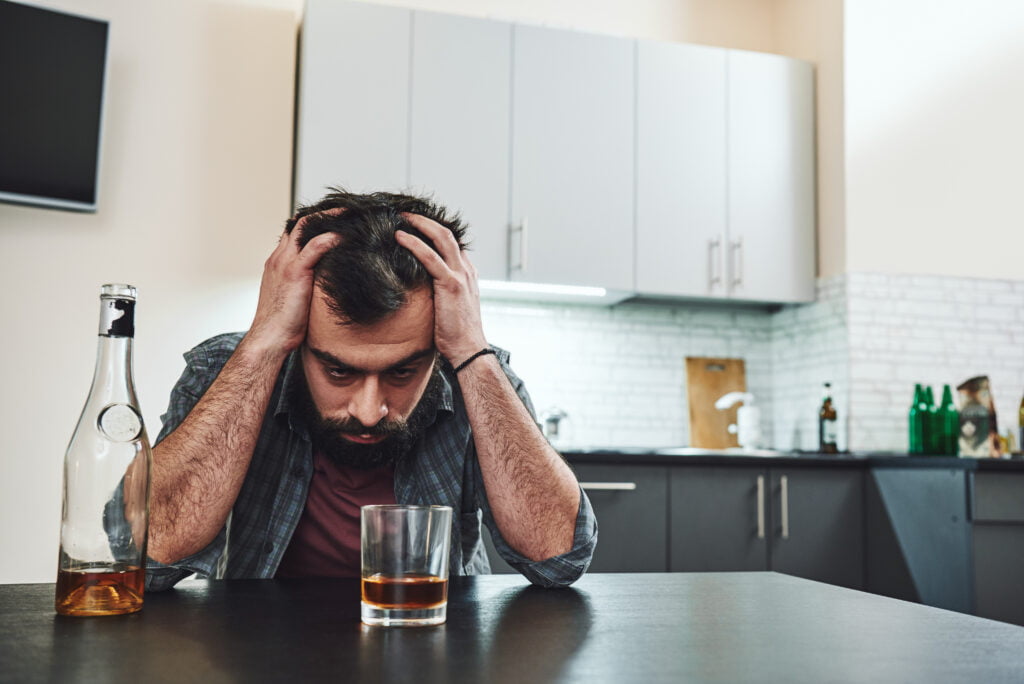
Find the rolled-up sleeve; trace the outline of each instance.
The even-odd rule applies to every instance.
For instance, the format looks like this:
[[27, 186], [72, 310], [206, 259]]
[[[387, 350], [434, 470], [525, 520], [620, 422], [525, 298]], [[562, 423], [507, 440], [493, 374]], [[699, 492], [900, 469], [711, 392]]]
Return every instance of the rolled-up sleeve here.
[[[167, 410], [161, 417], [162, 428], [154, 444], [159, 444], [183, 422], [215, 379], [225, 359], [215, 358], [221, 345], [227, 355], [237, 342], [238, 333], [220, 336], [191, 350], [184, 355], [186, 367], [172, 390]], [[225, 525], [210, 544], [196, 554], [166, 565], [147, 557], [146, 587], [147, 591], [161, 591], [172, 587], [181, 580], [193, 574], [203, 577], [212, 577], [226, 548], [227, 530]], [[210, 342], [214, 342], [212, 352]]]
[[550, 588], [569, 586], [583, 575], [589, 566], [597, 543], [597, 521], [590, 502], [581, 488], [579, 509], [577, 515], [572, 548], [567, 553], [537, 561], [533, 561], [516, 552], [502, 537], [488, 511], [485, 515], [485, 521], [490, 520], [489, 524], [495, 549], [504, 560], [534, 584]]
[[[485, 496], [481, 496], [480, 506], [483, 512], [484, 523], [490, 531], [495, 550], [511, 566], [526, 577], [533, 584], [551, 588], [568, 586], [581, 577], [590, 565], [597, 542], [598, 524], [591, 503], [581, 488], [572, 546], [567, 553], [537, 561], [530, 560], [513, 549], [502, 537], [494, 520]], [[523, 382], [510, 368], [508, 352], [496, 348], [497, 356], [506, 375], [531, 415], [536, 421], [536, 413], [531, 399]], [[474, 469], [477, 480], [475, 484], [478, 494], [485, 491], [478, 461]]]

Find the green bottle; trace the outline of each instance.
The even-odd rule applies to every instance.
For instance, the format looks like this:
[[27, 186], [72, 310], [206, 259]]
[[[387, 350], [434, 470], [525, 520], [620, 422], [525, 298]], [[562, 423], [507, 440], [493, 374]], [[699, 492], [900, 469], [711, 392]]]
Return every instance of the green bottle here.
[[942, 428], [939, 419], [939, 410], [935, 403], [932, 387], [929, 384], [925, 389], [926, 417], [924, 423], [924, 453], [928, 455], [936, 455], [941, 453], [942, 449]]
[[960, 429], [959, 422], [959, 414], [953, 400], [950, 385], [946, 384], [943, 388], [942, 402], [939, 411], [939, 419], [941, 424], [942, 446], [942, 455], [953, 456], [958, 456], [959, 433]]
[[918, 455], [923, 453], [923, 439], [924, 437], [921, 407], [923, 403], [923, 393], [922, 384], [915, 384], [913, 401], [908, 414], [909, 440], [909, 453], [913, 455]]

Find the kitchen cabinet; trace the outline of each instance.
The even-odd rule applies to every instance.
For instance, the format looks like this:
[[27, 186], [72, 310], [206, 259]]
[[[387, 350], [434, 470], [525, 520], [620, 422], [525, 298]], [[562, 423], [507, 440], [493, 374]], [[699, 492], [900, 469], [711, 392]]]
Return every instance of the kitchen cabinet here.
[[301, 41], [295, 171], [295, 201], [312, 202], [323, 196], [328, 186], [341, 185], [350, 191], [400, 190], [408, 185], [410, 29], [413, 14], [410, 10], [379, 5], [321, 0], [308, 0]]
[[639, 41], [637, 68], [637, 291], [643, 294], [708, 297], [777, 302], [813, 301], [815, 273], [813, 68], [808, 63], [780, 56], [697, 46]]
[[328, 186], [340, 185], [354, 191], [405, 190], [432, 194], [470, 223], [471, 256], [483, 279], [603, 287], [617, 294], [719, 298], [769, 302], [811, 301], [814, 297], [814, 145], [813, 76], [810, 64], [784, 57], [709, 47], [644, 41], [355, 2], [309, 0], [301, 38], [296, 136], [295, 200], [302, 203], [320, 198]]
[[864, 571], [863, 496], [863, 472], [859, 469], [827, 468], [782, 468], [683, 466], [670, 468], [671, 533], [669, 570], [674, 571], [776, 570], [784, 573], [853, 588], [862, 588]]
[[1024, 625], [1024, 592], [1020, 591], [1024, 572], [1024, 473], [971, 472], [972, 531], [971, 556], [974, 577], [973, 588], [974, 613], [979, 616]]
[[[770, 468], [751, 466], [667, 466], [648, 464], [582, 464], [572, 466], [592, 503], [599, 524], [598, 545], [591, 568], [593, 572], [736, 571], [775, 571], [857, 589], [864, 587], [864, 535], [863, 470], [858, 468], [820, 467]], [[488, 550], [494, 571], [512, 571], [495, 554], [488, 541]]]
[[634, 40], [545, 28], [517, 25], [514, 32], [511, 196], [511, 279], [532, 282], [596, 286], [625, 291], [633, 289], [634, 161]]
[[815, 193], [813, 69], [809, 63], [776, 55], [731, 50], [728, 54], [728, 244], [726, 248], [729, 293], [736, 299], [777, 302], [813, 301], [815, 294]]
[[470, 225], [471, 249], [470, 256], [482, 279], [505, 280], [508, 275], [508, 243], [509, 193], [512, 24], [416, 10], [413, 15], [410, 145], [410, 182], [414, 191], [435, 195], [444, 205], [458, 210]]
[[[661, 466], [639, 465], [610, 465], [582, 464], [572, 467], [591, 502], [598, 521], [598, 544], [588, 572], [665, 572], [668, 567], [668, 468]], [[515, 572], [498, 555], [485, 531], [483, 541], [494, 573]]]
[[726, 165], [726, 71], [727, 49], [650, 41], [639, 41], [637, 55], [637, 148], [636, 291], [646, 294], [722, 297], [728, 295], [725, 254], [728, 243], [726, 207], [727, 170]]

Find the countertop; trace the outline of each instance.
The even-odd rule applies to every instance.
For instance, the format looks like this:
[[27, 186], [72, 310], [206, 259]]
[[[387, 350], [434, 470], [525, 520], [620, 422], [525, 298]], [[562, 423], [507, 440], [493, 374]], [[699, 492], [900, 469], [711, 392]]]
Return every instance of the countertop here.
[[0, 585], [0, 682], [336, 682], [646, 682], [784, 682], [788, 684], [831, 682], [1019, 682], [1024, 669], [1024, 628], [770, 572], [745, 573], [589, 574], [568, 590], [530, 588], [520, 576], [457, 577], [451, 583], [447, 624], [428, 628], [370, 628], [359, 623], [359, 580], [247, 580], [187, 582], [168, 592], [148, 595], [141, 614], [106, 618], [70, 618], [53, 614], [53, 584]]
[[971, 471], [1024, 471], [1024, 458], [1001, 459], [989, 458], [982, 459], [941, 456], [925, 456], [896, 452], [863, 452], [828, 454], [815, 452], [731, 449], [727, 450], [704, 449], [689, 447], [567, 447], [559, 450], [570, 463], [605, 463], [657, 464], [724, 465], [769, 467], [778, 466], [792, 467], [899, 468], [935, 468]]

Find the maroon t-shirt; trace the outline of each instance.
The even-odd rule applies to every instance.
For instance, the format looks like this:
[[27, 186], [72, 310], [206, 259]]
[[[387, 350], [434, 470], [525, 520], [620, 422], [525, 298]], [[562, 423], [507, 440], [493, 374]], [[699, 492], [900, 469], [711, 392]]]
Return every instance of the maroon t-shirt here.
[[360, 538], [360, 507], [364, 505], [396, 503], [394, 492], [394, 470], [392, 466], [370, 470], [366, 470], [340, 466], [321, 454], [314, 451], [313, 458], [314, 469], [304, 510], [276, 573], [275, 577], [359, 577], [361, 573]]

